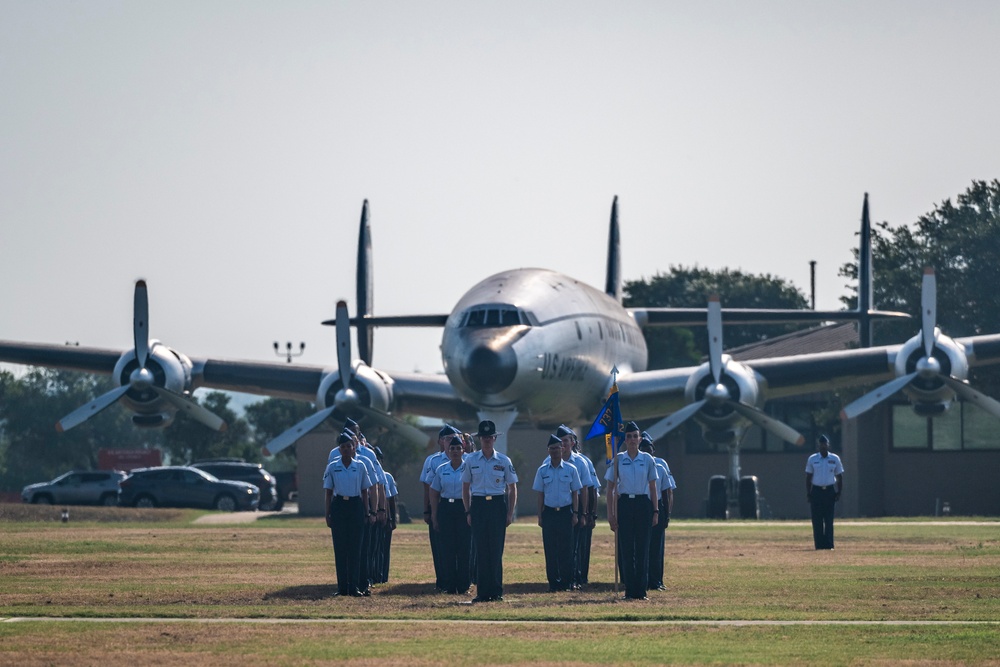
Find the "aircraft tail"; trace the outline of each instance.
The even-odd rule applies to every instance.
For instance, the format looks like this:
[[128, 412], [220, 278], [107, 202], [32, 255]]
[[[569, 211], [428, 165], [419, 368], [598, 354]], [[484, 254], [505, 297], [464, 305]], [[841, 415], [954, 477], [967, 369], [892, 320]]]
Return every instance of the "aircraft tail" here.
[[372, 362], [374, 327], [365, 320], [372, 315], [373, 298], [372, 250], [369, 213], [369, 204], [367, 198], [363, 204], [360, 223], [356, 272], [356, 317], [357, 336], [359, 356], [367, 365], [371, 366]]
[[859, 252], [858, 293], [858, 309], [859, 335], [861, 347], [872, 347], [872, 308], [873, 298], [872, 265], [871, 232], [869, 214], [868, 193], [864, 194]]
[[618, 198], [616, 194], [613, 201], [610, 220], [607, 267], [605, 292], [620, 303], [622, 299], [621, 290], [621, 276], [620, 243], [618, 216]]

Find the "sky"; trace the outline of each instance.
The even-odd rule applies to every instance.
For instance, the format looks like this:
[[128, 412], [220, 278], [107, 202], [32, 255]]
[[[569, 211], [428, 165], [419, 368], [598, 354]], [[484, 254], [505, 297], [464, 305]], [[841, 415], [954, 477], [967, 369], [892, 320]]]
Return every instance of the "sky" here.
[[[864, 193], [870, 193], [872, 220], [908, 225], [978, 180], [1000, 178], [999, 2], [898, 0], [826, 2], [521, 1], [163, 2], [0, 0], [0, 339], [130, 348], [134, 280], [149, 283], [151, 336], [193, 357], [275, 360], [273, 342], [307, 343], [299, 363], [335, 365], [334, 328], [319, 325], [345, 297], [354, 313], [356, 233], [363, 199], [371, 204], [375, 314], [447, 313], [469, 287], [495, 272], [516, 267], [545, 267], [603, 288], [609, 215], [613, 196], [619, 197], [624, 280], [648, 278], [677, 264], [784, 277], [809, 295], [809, 261], [817, 261], [817, 307], [836, 309], [849, 289], [837, 269], [853, 256]], [[440, 330], [378, 330], [374, 346], [374, 365], [390, 371], [440, 372]]]

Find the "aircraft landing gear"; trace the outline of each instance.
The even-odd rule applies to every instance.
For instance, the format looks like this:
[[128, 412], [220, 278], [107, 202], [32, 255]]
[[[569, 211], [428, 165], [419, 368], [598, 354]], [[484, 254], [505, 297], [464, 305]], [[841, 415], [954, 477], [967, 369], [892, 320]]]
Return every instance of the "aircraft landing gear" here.
[[711, 519], [724, 519], [738, 517], [744, 519], [759, 519], [761, 514], [760, 504], [759, 481], [756, 476], [745, 476], [739, 479], [731, 494], [728, 481], [724, 475], [715, 475], [710, 478], [708, 491], [707, 510], [707, 517]]

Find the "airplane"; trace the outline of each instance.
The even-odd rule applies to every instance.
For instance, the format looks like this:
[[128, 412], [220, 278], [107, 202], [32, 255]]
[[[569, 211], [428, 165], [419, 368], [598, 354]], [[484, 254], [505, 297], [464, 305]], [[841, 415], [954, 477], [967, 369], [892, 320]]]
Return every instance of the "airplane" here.
[[[362, 205], [358, 248], [356, 317], [349, 318], [346, 302], [338, 302], [335, 319], [323, 323], [336, 329], [338, 356], [336, 367], [200, 358], [190, 358], [156, 341], [147, 342], [150, 352], [142, 363], [142, 334], [136, 326], [135, 348], [126, 351], [0, 341], [0, 361], [114, 375], [117, 389], [64, 419], [73, 422], [120, 399], [139, 427], [167, 426], [179, 408], [173, 394], [188, 396], [195, 388], [203, 387], [315, 402], [317, 412], [267, 445], [265, 453], [275, 454], [330, 417], [360, 416], [424, 446], [428, 437], [398, 418], [404, 413], [458, 421], [490, 419], [504, 432], [518, 419], [549, 429], [561, 423], [590, 423], [611, 388], [610, 369], [617, 366], [622, 413], [631, 420], [661, 418], [685, 406], [710, 442], [731, 443], [730, 475], [738, 474], [738, 443], [751, 422], [785, 439], [801, 437], [786, 426], [759, 413], [767, 399], [891, 380], [902, 345], [736, 362], [721, 356], [721, 325], [788, 322], [860, 321], [863, 327], [875, 319], [906, 316], [870, 309], [871, 268], [863, 247], [859, 278], [859, 309], [851, 311], [822, 311], [708, 308], [627, 308], [622, 305], [618, 201], [612, 203], [605, 290], [600, 290], [561, 273], [539, 268], [512, 269], [487, 277], [467, 291], [448, 314], [381, 316], [373, 315], [369, 204]], [[443, 327], [441, 347], [445, 375], [387, 372], [372, 366], [374, 328], [425, 326]], [[696, 367], [647, 370], [647, 351], [641, 330], [653, 326], [695, 326], [708, 324], [713, 311], [712, 335], [720, 339], [706, 363]], [[957, 340], [954, 350], [971, 365], [1000, 362], [1000, 333]], [[913, 398], [920, 406], [941, 401], [941, 396], [926, 394]], [[350, 327], [357, 329], [359, 358], [352, 358]], [[867, 240], [868, 208], [866, 193], [862, 219], [862, 241]], [[935, 347], [944, 344], [944, 336], [933, 338]], [[133, 377], [136, 367], [150, 372]], [[146, 319], [137, 309], [136, 322]]]

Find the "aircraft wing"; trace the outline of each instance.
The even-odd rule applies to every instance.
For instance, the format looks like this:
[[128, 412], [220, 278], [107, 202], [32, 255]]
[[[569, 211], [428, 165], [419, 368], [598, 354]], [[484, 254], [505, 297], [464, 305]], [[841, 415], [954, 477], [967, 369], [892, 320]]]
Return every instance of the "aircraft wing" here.
[[[884, 382], [893, 378], [896, 356], [902, 345], [889, 346], [777, 357], [738, 362], [752, 370], [767, 400], [851, 386], [861, 386]], [[689, 377], [696, 372], [696, 366], [625, 374], [617, 379], [622, 410], [631, 419], [651, 418], [673, 412], [684, 405], [684, 389]], [[955, 339], [965, 348], [970, 366], [979, 366], [1000, 363], [1000, 334]]]
[[[203, 387], [281, 398], [314, 402], [324, 374], [335, 373], [336, 369], [298, 364], [201, 358], [191, 358], [191, 390]], [[377, 371], [382, 380], [391, 387], [394, 411], [434, 417], [476, 420], [476, 408], [458, 398], [444, 374], [392, 373]], [[119, 350], [48, 344], [40, 344], [0, 341], [0, 361], [18, 364], [111, 375], [123, 351]]]
[[[833, 321], [858, 321], [863, 315], [857, 310], [824, 311], [789, 309], [722, 308], [723, 324], [728, 325], [799, 323], [817, 323]], [[631, 308], [627, 309], [641, 328], [653, 326], [705, 326], [707, 322], [707, 308], [673, 308]], [[871, 310], [866, 314], [870, 320], [904, 318], [911, 318], [904, 312]]]
[[8, 341], [0, 341], [0, 361], [24, 365], [39, 366], [110, 375], [123, 351], [119, 351], [67, 345], [21, 343]]

